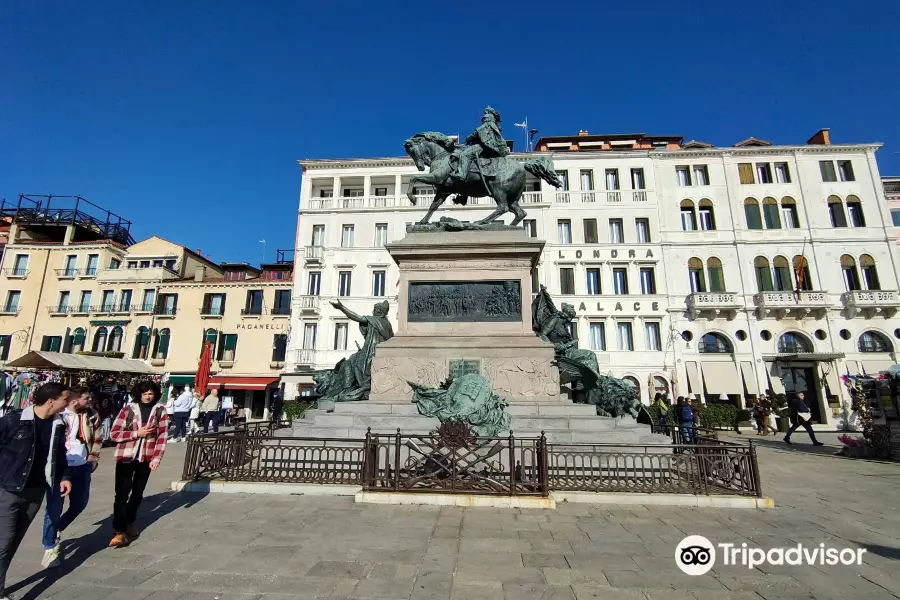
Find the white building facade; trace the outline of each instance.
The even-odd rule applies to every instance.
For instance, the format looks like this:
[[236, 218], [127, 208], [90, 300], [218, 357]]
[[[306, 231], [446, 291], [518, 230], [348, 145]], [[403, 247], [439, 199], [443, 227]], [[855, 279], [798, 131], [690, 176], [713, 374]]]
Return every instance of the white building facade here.
[[[584, 133], [569, 140], [537, 144], [567, 183], [560, 191], [531, 179], [523, 199], [528, 234], [547, 241], [532, 281], [533, 293], [544, 284], [558, 305], [570, 302], [577, 311], [576, 332], [580, 347], [595, 350], [601, 370], [632, 381], [646, 404], [657, 391], [740, 404], [764, 391], [806, 392], [815, 420], [833, 428], [848, 398], [838, 377], [844, 374], [874, 373], [894, 363], [900, 338], [898, 248], [875, 157], [877, 145], [830, 145], [828, 138], [800, 146], [775, 146], [752, 138], [734, 147], [714, 147], [700, 143], [643, 143], [618, 136], [611, 142]], [[357, 326], [329, 304], [337, 298], [356, 313], [369, 314], [375, 303], [388, 298], [395, 323], [398, 272], [383, 244], [404, 238], [407, 225], [421, 219], [431, 199], [429, 189], [417, 189], [415, 207], [406, 197], [407, 181], [417, 171], [407, 158], [303, 161], [290, 342], [284, 379], [287, 398], [312, 393], [311, 371], [329, 368], [355, 350], [362, 337]], [[463, 207], [447, 202], [439, 213], [470, 221], [485, 217], [495, 206], [491, 198], [478, 198]]]

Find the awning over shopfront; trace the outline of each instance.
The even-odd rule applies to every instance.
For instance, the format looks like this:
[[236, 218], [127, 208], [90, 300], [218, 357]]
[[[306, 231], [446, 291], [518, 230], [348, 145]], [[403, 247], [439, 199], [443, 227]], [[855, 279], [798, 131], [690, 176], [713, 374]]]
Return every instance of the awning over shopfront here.
[[785, 389], [780, 370], [776, 362], [771, 362], [769, 365], [769, 377], [770, 389], [776, 394], [780, 394], [785, 392]]
[[195, 374], [170, 374], [168, 378], [168, 383], [172, 385], [178, 385], [193, 384], [195, 378]]
[[235, 376], [212, 376], [209, 381], [208, 388], [216, 388], [223, 384], [225, 389], [242, 390], [262, 390], [278, 382], [278, 377], [257, 377], [249, 376], [245, 377]]
[[809, 353], [784, 353], [763, 355], [763, 361], [794, 362], [811, 362], [832, 361], [838, 359], [844, 359], [845, 353], [837, 353], [811, 352]]
[[43, 369], [86, 370], [127, 373], [144, 373], [151, 374], [155, 372], [143, 361], [134, 359], [123, 359], [42, 351], [33, 351], [21, 357], [7, 363], [7, 367]]
[[750, 361], [740, 361], [740, 369], [744, 386], [748, 395], [759, 395], [759, 389], [752, 362]]
[[824, 378], [829, 390], [832, 395], [841, 396], [841, 386], [836, 367], [828, 366], [823, 369], [825, 369], [825, 374]]
[[738, 377], [735, 363], [731, 361], [705, 361], [700, 363], [707, 394], [737, 394], [742, 395], [743, 391], [740, 378]]
[[888, 371], [891, 366], [895, 364], [891, 359], [875, 359], [873, 360], [868, 360], [860, 361], [861, 366], [865, 374], [872, 377], [876, 377], [881, 371]]
[[854, 376], [862, 374], [859, 365], [858, 361], [851, 360], [846, 361], [847, 371], [849, 375]]
[[688, 381], [691, 393], [698, 394], [702, 393], [703, 388], [697, 363], [692, 361], [685, 362]]

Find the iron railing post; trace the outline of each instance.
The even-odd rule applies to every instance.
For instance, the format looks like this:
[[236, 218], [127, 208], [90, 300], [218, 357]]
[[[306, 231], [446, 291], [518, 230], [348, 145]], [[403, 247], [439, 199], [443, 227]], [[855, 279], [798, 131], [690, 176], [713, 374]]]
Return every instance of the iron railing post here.
[[399, 491], [400, 463], [401, 435], [400, 428], [397, 428], [395, 443], [394, 479], [394, 490]]
[[549, 456], [548, 447], [544, 431], [542, 429], [538, 450], [538, 475], [541, 489], [541, 493], [543, 497], [549, 496]]
[[751, 438], [749, 449], [749, 456], [752, 474], [752, 480], [755, 487], [756, 496], [760, 498], [763, 497], [763, 493], [759, 471], [756, 448], [753, 444], [753, 440]]
[[516, 484], [515, 471], [515, 441], [513, 431], [510, 430], [508, 441], [509, 445], [509, 470], [510, 486], [509, 495], [511, 496], [515, 495]]

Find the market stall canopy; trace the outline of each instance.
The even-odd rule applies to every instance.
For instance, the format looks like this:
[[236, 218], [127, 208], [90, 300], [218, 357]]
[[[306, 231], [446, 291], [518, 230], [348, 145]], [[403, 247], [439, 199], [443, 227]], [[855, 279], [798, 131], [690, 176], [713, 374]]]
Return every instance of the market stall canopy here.
[[90, 370], [129, 373], [142, 373], [151, 374], [155, 372], [143, 361], [135, 359], [123, 359], [42, 351], [33, 351], [21, 357], [6, 363], [7, 367], [43, 369]]
[[279, 377], [227, 376], [222, 376], [218, 375], [210, 378], [208, 383], [207, 388], [217, 387], [221, 384], [226, 389], [231, 389], [236, 390], [240, 389], [249, 390], [262, 390], [278, 382]]

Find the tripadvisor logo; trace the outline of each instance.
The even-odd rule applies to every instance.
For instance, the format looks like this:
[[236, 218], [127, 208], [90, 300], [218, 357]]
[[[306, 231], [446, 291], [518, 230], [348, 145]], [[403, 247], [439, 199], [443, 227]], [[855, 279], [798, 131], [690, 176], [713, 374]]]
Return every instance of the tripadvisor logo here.
[[706, 574], [716, 565], [717, 555], [721, 557], [721, 564], [725, 566], [744, 566], [751, 570], [759, 565], [817, 565], [821, 566], [860, 565], [866, 548], [841, 548], [827, 547], [824, 543], [811, 547], [807, 547], [801, 544], [785, 548], [774, 548], [766, 550], [762, 548], [749, 546], [745, 543], [738, 545], [731, 543], [713, 544], [709, 539], [702, 536], [691, 535], [683, 539], [676, 548], [675, 555], [676, 564], [684, 573], [694, 576]]

